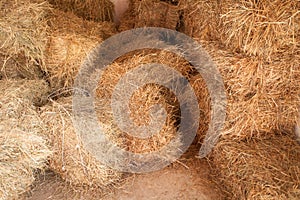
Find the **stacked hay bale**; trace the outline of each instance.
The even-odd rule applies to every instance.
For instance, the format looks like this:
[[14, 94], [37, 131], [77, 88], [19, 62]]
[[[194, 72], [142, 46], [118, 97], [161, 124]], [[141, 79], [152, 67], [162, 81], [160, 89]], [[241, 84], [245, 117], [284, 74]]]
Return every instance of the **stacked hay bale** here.
[[193, 37], [209, 40], [217, 40], [232, 50], [242, 52], [248, 55], [252, 55], [271, 60], [275, 57], [278, 52], [290, 51], [299, 48], [300, 6], [299, 1], [284, 1], [278, 0], [270, 2], [265, 0], [261, 1], [251, 1], [247, 0], [241, 1], [232, 0], [220, 1], [208, 1], [204, 0], [198, 1], [190, 0], [188, 1], [180, 1], [180, 5], [184, 10], [184, 15], [185, 33]]
[[47, 77], [53, 90], [70, 89], [73, 85], [74, 79], [77, 74], [84, 59], [91, 50], [105, 39], [115, 33], [113, 24], [106, 22], [98, 23], [84, 20], [69, 12], [67, 13], [58, 10], [54, 10], [49, 17], [49, 26], [50, 31], [45, 53], [45, 62]]
[[131, 0], [130, 3], [129, 8], [125, 14], [123, 18], [121, 18], [121, 24], [119, 28], [121, 31], [128, 30], [135, 28], [146, 27], [159, 27], [166, 28], [174, 30], [176, 29], [179, 23], [180, 19], [180, 10], [176, 3], [172, 4], [173, 3], [157, 0]]
[[[102, 42], [106, 38], [115, 33], [114, 26], [111, 22], [100, 22], [88, 21], [78, 17], [73, 13], [60, 11], [55, 8], [49, 16], [49, 21], [48, 25], [50, 30], [45, 55], [46, 70], [47, 78], [50, 84], [52, 92], [56, 93], [56, 98], [62, 96], [56, 92], [64, 93], [64, 96], [70, 96], [73, 86], [74, 80], [83, 62], [92, 49]], [[71, 97], [62, 97], [41, 108], [41, 117], [45, 125], [44, 135], [49, 141], [54, 152], [49, 162], [50, 169], [59, 174], [63, 179], [76, 186], [89, 186], [89, 188], [96, 188], [108, 186], [120, 180], [121, 174], [103, 165], [92, 155], [84, 148], [80, 138], [76, 133], [72, 121], [72, 101]]]
[[[299, 146], [295, 141], [295, 127], [299, 113], [300, 76], [299, 13], [300, 3], [296, 1], [229, 1], [181, 1], [180, 5], [184, 7], [185, 32], [195, 38], [208, 40], [200, 42], [212, 57], [223, 77], [228, 99], [227, 116], [221, 139], [211, 156], [213, 169], [217, 170], [215, 179], [222, 184], [229, 199], [299, 199], [299, 180], [298, 176], [300, 165]], [[201, 19], [193, 22], [193, 18]]]
[[188, 35], [195, 38], [207, 40], [214, 40], [218, 39], [219, 35], [220, 35], [218, 26], [220, 22], [219, 15], [220, 9], [219, 11], [219, 6], [218, 1], [200, 0], [179, 0], [179, 6], [183, 12], [182, 16], [183, 20], [183, 32]]
[[41, 108], [41, 118], [45, 124], [44, 135], [50, 142], [53, 153], [49, 160], [49, 165], [50, 169], [57, 173], [65, 180], [75, 186], [88, 186], [90, 189], [95, 188], [102, 188], [117, 182], [120, 178], [121, 174], [112, 169], [109, 168], [102, 164], [91, 154], [84, 148], [80, 137], [76, 132], [72, 120], [72, 97], [66, 97], [50, 102], [52, 103]]
[[234, 1], [229, 1], [222, 5], [221, 20], [221, 42], [232, 49], [243, 52], [248, 55], [253, 55], [263, 57], [266, 59], [272, 60], [272, 56], [275, 57], [277, 52], [290, 51], [290, 53], [294, 49], [299, 49], [300, 15], [300, 5], [299, 1], [284, 1], [278, 0], [270, 2], [268, 1], [251, 1], [245, 0], [237, 3]]
[[217, 144], [212, 160], [213, 164], [217, 165], [216, 174], [215, 174], [221, 185], [224, 187], [229, 199], [240, 199], [244, 200], [249, 199], [253, 200], [264, 199], [272, 200], [283, 199], [299, 199], [300, 195], [300, 180], [299, 176], [300, 170], [300, 146], [291, 136], [282, 134], [275, 137], [270, 137], [264, 140], [256, 139], [249, 141], [223, 140]]
[[0, 175], [1, 179], [0, 184], [0, 199], [17, 199], [19, 195], [29, 190], [31, 185], [34, 181], [37, 170], [45, 170], [48, 157], [51, 153], [45, 140], [38, 135], [42, 132], [42, 124], [34, 105], [42, 104], [43, 98], [49, 89], [45, 81], [39, 80], [32, 81], [22, 80], [0, 80], [0, 87], [1, 91], [0, 98], [0, 104], [1, 108], [0, 115]]
[[91, 20], [100, 22], [105, 21], [113, 21], [113, 3], [109, 0], [49, 0], [49, 1], [54, 7], [64, 11], [67, 12], [72, 12], [77, 15], [77, 16], [87, 20]]
[[227, 95], [228, 104], [227, 105], [227, 118], [225, 124], [223, 136], [235, 137], [241, 139], [249, 139], [253, 137], [261, 137], [283, 131], [292, 133], [298, 117], [300, 100], [299, 98], [300, 88], [299, 84], [300, 76], [300, 55], [291, 53], [282, 54], [278, 55], [278, 58], [271, 63], [254, 57], [247, 57], [240, 54], [234, 53], [227, 50], [215, 42], [200, 41], [205, 50], [209, 53], [216, 64], [223, 78]]
[[0, 44], [0, 57], [3, 58], [0, 75], [1, 73], [3, 77], [11, 78], [17, 76], [25, 77], [30, 79], [40, 77], [43, 75], [42, 71], [44, 64], [43, 62], [44, 56], [43, 54], [46, 42], [46, 29], [47, 29], [45, 17], [50, 9], [49, 3], [42, 1], [36, 1], [22, 0], [15, 1], [1, 0], [0, 3]]

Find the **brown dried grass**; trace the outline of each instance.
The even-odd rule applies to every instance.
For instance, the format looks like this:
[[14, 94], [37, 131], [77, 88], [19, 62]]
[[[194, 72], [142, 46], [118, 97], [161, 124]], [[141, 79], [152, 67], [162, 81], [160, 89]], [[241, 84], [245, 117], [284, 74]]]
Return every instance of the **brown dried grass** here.
[[8, 78], [15, 79], [22, 78], [22, 76], [18, 69], [18, 64], [19, 64], [16, 60], [3, 55], [0, 55], [0, 67], [1, 65], [0, 74], [0, 79], [10, 79]]
[[75, 131], [72, 120], [72, 97], [66, 97], [50, 102], [52, 103], [41, 108], [41, 118], [45, 124], [44, 133], [45, 137], [47, 137], [51, 145], [53, 153], [49, 161], [49, 165], [50, 169], [57, 173], [66, 181], [75, 186], [82, 186], [90, 188], [101, 188], [109, 186], [119, 181], [121, 174], [112, 169], [109, 168], [102, 164], [87, 151], [83, 146], [81, 138]]
[[128, 30], [135, 28], [146, 27], [160, 27], [175, 30], [179, 22], [179, 7], [175, 5], [157, 0], [131, 0], [130, 3], [129, 8], [126, 12], [121, 22], [120, 29], [121, 31]]
[[73, 85], [74, 80], [80, 68], [81, 64], [92, 49], [98, 44], [115, 32], [114, 29], [113, 24], [107, 22], [99, 23], [83, 20], [71, 13], [66, 13], [55, 9], [49, 19], [50, 33], [48, 39], [47, 48], [45, 53], [46, 57], [46, 71], [51, 86], [54, 90], [65, 89], [70, 89]]
[[[17, 61], [18, 65], [17, 64], [18, 73], [25, 77], [30, 79], [40, 77], [42, 74], [44, 56], [43, 54], [46, 43], [46, 38], [47, 26], [45, 17], [51, 8], [47, 2], [42, 1], [16, 0], [18, 1], [0, 0], [0, 7], [0, 53], [4, 58], [6, 60], [12, 59]], [[4, 61], [1, 71], [10, 70], [8, 65]]]
[[[110, 104], [114, 88], [120, 79], [131, 70], [143, 64], [156, 63], [163, 64], [172, 68], [178, 71], [189, 80], [192, 87], [197, 90], [196, 97], [198, 98], [200, 111], [201, 115], [199, 125], [199, 135], [202, 139], [204, 133], [208, 129], [209, 115], [209, 102], [206, 100], [208, 92], [203, 80], [199, 74], [193, 74], [194, 70], [192, 66], [184, 59], [172, 53], [166, 51], [150, 50], [143, 50], [129, 53], [117, 59], [114, 63], [107, 67], [100, 79], [98, 87], [96, 91], [96, 96], [100, 98], [97, 102], [97, 108], [106, 108], [97, 110], [97, 112], [102, 114], [98, 116], [100, 121], [105, 124], [112, 123], [116, 130], [118, 128], [116, 123], [115, 125]], [[171, 91], [164, 87], [156, 84], [147, 84], [136, 91], [130, 99], [129, 106], [132, 118], [136, 125], [146, 124], [150, 121], [149, 111], [151, 107], [156, 104], [162, 105], [167, 112], [167, 117], [166, 122], [160, 132], [147, 139], [139, 139], [126, 134], [119, 130], [129, 151], [137, 153], [141, 153], [157, 151], [171, 141], [176, 136], [180, 118], [179, 102], [175, 95]], [[174, 146], [179, 146], [181, 142], [180, 140], [175, 142]], [[172, 77], [165, 76], [164, 78], [172, 81]], [[189, 101], [187, 98], [183, 101]], [[148, 74], [152, 72], [144, 72]], [[144, 75], [141, 73], [140, 77]]]
[[300, 101], [299, 97], [300, 91], [300, 66], [299, 47], [297, 52], [288, 52], [284, 54], [278, 54], [278, 58], [271, 63], [256, 58], [246, 57], [240, 54], [229, 52], [217, 44], [212, 42], [201, 41], [201, 43], [210, 55], [217, 66], [223, 78], [227, 95], [228, 104], [227, 105], [227, 117], [223, 134], [233, 137], [245, 138], [258, 137], [280, 131], [289, 132], [293, 132], [298, 117]]
[[46, 95], [49, 89], [44, 81], [38, 80], [34, 81], [20, 80], [1, 80], [0, 83], [0, 105], [1, 109], [0, 114], [0, 175], [1, 179], [0, 184], [0, 199], [18, 199], [18, 195], [22, 194], [30, 189], [30, 185], [34, 182], [37, 170], [42, 170], [46, 167], [47, 159], [51, 152], [48, 148], [46, 141], [41, 137], [39, 135], [42, 129], [42, 125], [36, 110], [33, 104], [40, 104], [42, 100], [42, 96]]
[[259, 1], [249, 0], [237, 1], [233, 0], [225, 3], [225, 6], [222, 6], [221, 20], [222, 20], [221, 42], [234, 50], [238, 50], [250, 55], [254, 55], [261, 56], [270, 60], [272, 55], [278, 52], [286, 50], [286, 48], [294, 48], [299, 45], [300, 19], [300, 1], [284, 1], [280, 0], [268, 1]]
[[224, 187], [222, 188], [228, 199], [239, 199], [244, 200], [248, 199], [255, 200], [274, 200], [299, 199], [300, 195], [300, 179], [299, 175], [300, 171], [300, 145], [291, 137], [287, 135], [275, 135], [277, 136], [261, 139], [254, 139], [246, 141], [237, 141], [227, 138], [218, 143], [213, 152], [212, 159], [212, 165], [216, 171], [215, 172], [215, 179]]
[[276, 60], [277, 53], [287, 51], [292, 51], [299, 47], [300, 17], [300, 1], [284, 1], [280, 0], [268, 1], [264, 0], [260, 1], [251, 0], [235, 1], [237, 0], [215, 1], [210, 1], [202, 0], [200, 1], [180, 1], [180, 4], [184, 11], [184, 15], [185, 33], [196, 38], [208, 40], [218, 40], [232, 50], [245, 53], [247, 55], [259, 56], [263, 59]]
[[67, 12], [67, 11], [75, 13], [78, 16], [84, 19], [88, 20], [92, 20], [100, 22], [107, 21], [113, 21], [113, 3], [109, 0], [49, 0], [49, 1], [54, 7]]
[[220, 33], [218, 31], [219, 20], [218, 16], [219, 12], [219, 5], [217, 1], [203, 0], [183, 0], [179, 1], [179, 5], [183, 12], [183, 20], [184, 28], [183, 32], [191, 37], [196, 37], [194, 38], [209, 40], [213, 39], [214, 40], [218, 38]]

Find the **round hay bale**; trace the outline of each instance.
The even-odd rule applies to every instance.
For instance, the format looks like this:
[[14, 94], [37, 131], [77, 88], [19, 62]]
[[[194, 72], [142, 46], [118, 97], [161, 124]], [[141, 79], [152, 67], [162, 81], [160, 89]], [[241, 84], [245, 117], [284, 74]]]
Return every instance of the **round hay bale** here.
[[277, 200], [278, 199], [299, 199], [300, 195], [300, 179], [299, 175], [300, 171], [300, 146], [291, 136], [285, 135], [277, 135], [274, 137], [261, 139], [254, 139], [246, 141], [235, 141], [230, 138], [226, 138], [218, 143], [212, 154], [212, 166], [215, 170], [215, 178], [223, 188], [222, 188], [228, 199], [254, 200], [263, 199]]
[[67, 13], [57, 10], [53, 10], [52, 14], [49, 17], [50, 32], [45, 53], [46, 72], [48, 75], [48, 79], [53, 90], [66, 89], [73, 87], [73, 82], [80, 68], [81, 64], [92, 49], [104, 39], [112, 35], [115, 31], [112, 23], [99, 23], [83, 20], [71, 13]]
[[113, 21], [113, 7], [114, 9], [113, 3], [109, 0], [49, 0], [49, 1], [54, 7], [64, 11], [67, 12], [72, 12], [78, 16], [84, 19], [88, 20], [92, 20], [100, 22], [107, 21]]
[[19, 195], [29, 190], [32, 183], [34, 182], [37, 171], [45, 169], [48, 157], [51, 153], [47, 145], [46, 140], [39, 136], [42, 131], [42, 124], [36, 109], [32, 104], [40, 104], [42, 100], [42, 97], [46, 95], [49, 89], [44, 81], [40, 80], [31, 81], [23, 80], [0, 80], [0, 90], [2, 91], [0, 95], [0, 105], [1, 109], [0, 114], [0, 175], [1, 179], [0, 184], [0, 199], [18, 199]]
[[80, 136], [75, 131], [72, 120], [72, 97], [65, 97], [60, 99], [57, 101], [50, 102], [52, 103], [41, 108], [41, 118], [45, 124], [44, 133], [45, 137], [47, 137], [51, 145], [51, 149], [53, 153], [49, 160], [49, 167], [58, 174], [65, 180], [75, 186], [87, 186], [91, 189], [100, 187], [101, 188], [114, 184], [121, 178], [121, 174], [112, 169], [109, 168], [102, 164], [84, 148]]
[[[43, 61], [44, 57], [43, 53], [45, 48], [47, 27], [45, 15], [49, 12], [50, 8], [48, 3], [40, 0], [38, 1], [21, 0], [17, 1], [1, 0], [0, 3], [0, 44], [1, 42], [0, 50], [0, 54], [7, 58], [15, 61], [19, 64], [16, 66], [18, 74], [19, 73], [24, 77], [31, 79], [40, 77], [43, 75], [42, 70], [44, 65]], [[0, 71], [11, 71], [11, 69], [6, 69], [11, 67], [11, 65], [4, 63]]]
[[211, 55], [212, 59], [216, 64], [223, 78], [227, 95], [227, 117], [224, 128], [223, 135], [242, 138], [259, 137], [279, 131], [292, 133], [298, 118], [300, 101], [299, 97], [300, 91], [300, 87], [299, 83], [300, 77], [300, 58], [298, 53], [294, 53], [279, 54], [277, 59], [270, 63], [265, 60], [260, 60], [256, 58], [246, 57], [240, 54], [230, 52], [224, 49], [220, 46], [212, 42], [200, 41], [206, 51]]
[[129, 30], [134, 28], [145, 27], [159, 27], [171, 29], [176, 30], [178, 24], [180, 19], [179, 7], [170, 3], [165, 2], [157, 0], [132, 0], [129, 5], [129, 9], [125, 13], [124, 17], [120, 19], [122, 20], [119, 29], [120, 31]]

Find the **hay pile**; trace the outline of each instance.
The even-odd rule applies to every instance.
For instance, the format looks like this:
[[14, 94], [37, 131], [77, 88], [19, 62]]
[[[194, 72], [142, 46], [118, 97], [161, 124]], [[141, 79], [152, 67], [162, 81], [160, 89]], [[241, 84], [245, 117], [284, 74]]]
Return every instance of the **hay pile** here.
[[[126, 74], [130, 73], [130, 71], [139, 66], [144, 64], [155, 63], [163, 64], [172, 68], [180, 72], [183, 76], [189, 80], [191, 85], [198, 93], [195, 94], [199, 103], [200, 114], [199, 129], [199, 134], [200, 138], [203, 138], [203, 134], [208, 129], [209, 115], [210, 111], [208, 109], [210, 105], [207, 99], [208, 93], [206, 86], [200, 74], [194, 71], [195, 69], [185, 60], [172, 53], [165, 51], [147, 50], [130, 53], [119, 58], [105, 70], [99, 82], [96, 94], [101, 99], [96, 102], [97, 108], [106, 108], [96, 111], [102, 115], [99, 115], [99, 120], [105, 124], [113, 122], [113, 117], [111, 109], [109, 108], [114, 88], [120, 79]], [[123, 133], [123, 137], [127, 146], [128, 150], [137, 153], [157, 151], [171, 141], [176, 136], [180, 118], [179, 102], [174, 93], [163, 86], [160, 86], [156, 84], [147, 84], [134, 93], [130, 100], [129, 105], [131, 116], [136, 125], [140, 125], [149, 123], [149, 109], [156, 104], [161, 104], [167, 112], [167, 118], [164, 126], [159, 133], [150, 138], [144, 140], [132, 137]], [[151, 71], [148, 71], [143, 74], [139, 74], [139, 78], [147, 75]], [[172, 77], [165, 75], [165, 79], [169, 78], [172, 82]], [[190, 101], [188, 99], [184, 99], [182, 103]], [[181, 141], [177, 141], [175, 145], [179, 145]], [[194, 110], [188, 111], [192, 114]], [[175, 83], [181, 85], [178, 81]], [[115, 128], [118, 125], [114, 124]]]
[[0, 183], [0, 199], [17, 199], [18, 195], [29, 190], [31, 185], [35, 179], [36, 170], [45, 170], [47, 159], [51, 152], [48, 148], [46, 141], [41, 137], [39, 135], [42, 129], [42, 125], [36, 110], [33, 104], [40, 104], [44, 95], [48, 92], [48, 87], [44, 81], [8, 80], [0, 80], [0, 90], [2, 91], [0, 95], [0, 105], [1, 109], [0, 114]]
[[41, 118], [45, 124], [44, 135], [50, 142], [53, 153], [49, 160], [49, 165], [50, 169], [59, 174], [63, 179], [76, 186], [89, 186], [89, 188], [105, 187], [117, 182], [120, 178], [121, 174], [109, 168], [102, 164], [97, 160], [83, 147], [81, 138], [75, 131], [72, 120], [72, 97], [66, 97], [52, 102], [52, 103], [41, 108]]
[[174, 30], [176, 29], [180, 20], [180, 10], [178, 6], [170, 3], [157, 0], [132, 0], [130, 2], [129, 9], [125, 13], [124, 17], [121, 20], [121, 24], [119, 28], [121, 31], [128, 30], [135, 28], [144, 27], [159, 27], [166, 28]]
[[50, 32], [45, 53], [46, 72], [51, 86], [54, 90], [58, 90], [62, 88], [67, 89], [73, 86], [74, 79], [83, 61], [92, 49], [105, 39], [115, 33], [113, 24], [108, 22], [98, 23], [84, 20], [69, 12], [67, 13], [57, 10], [53, 10], [52, 14], [49, 17], [49, 22]]
[[213, 164], [216, 170], [216, 178], [223, 187], [225, 194], [227, 193], [229, 199], [239, 199], [244, 200], [249, 199], [253, 200], [260, 199], [276, 200], [281, 199], [299, 199], [300, 195], [300, 179], [299, 175], [300, 171], [300, 145], [291, 137], [287, 135], [276, 135], [276, 137], [265, 138], [261, 140], [257, 139], [253, 139], [248, 141], [237, 141], [229, 139], [228, 138], [218, 143], [216, 148], [214, 150], [212, 157]]
[[113, 21], [113, 3], [109, 0], [49, 0], [49, 1], [54, 7], [67, 12], [67, 11], [75, 13], [78, 16], [84, 19], [88, 20], [101, 21], [99, 22], [106, 21]]
[[49, 3], [42, 1], [16, 0], [18, 1], [0, 0], [0, 53], [4, 60], [4, 62], [1, 68], [1, 73], [7, 76], [10, 76], [11, 68], [10, 70], [11, 65], [5, 65], [9, 62], [14, 62], [16, 63], [12, 66], [17, 68], [18, 73], [22, 76], [30, 79], [42, 76], [42, 72], [44, 55], [43, 54], [46, 42], [46, 34], [47, 26], [45, 17], [50, 9]]
[[299, 97], [300, 91], [300, 54], [292, 52], [278, 55], [278, 58], [271, 63], [256, 58], [246, 57], [240, 54], [230, 52], [224, 49], [216, 43], [201, 41], [200, 42], [211, 56], [213, 60], [216, 64], [223, 78], [227, 94], [228, 105], [227, 106], [227, 118], [225, 124], [223, 135], [227, 135], [230, 137], [238, 137], [242, 139], [254, 137], [260, 137], [280, 131], [289, 132], [294, 132], [294, 128], [298, 118], [300, 101]]
[[300, 9], [299, 1], [284, 1], [278, 0], [270, 2], [265, 0], [261, 1], [252, 1], [248, 0], [238, 1], [234, 0], [218, 1], [210, 1], [202, 0], [200, 1], [181, 1], [181, 5], [184, 9], [184, 15], [185, 33], [197, 38], [218, 40], [234, 51], [239, 51], [249, 55], [256, 55], [271, 60], [276, 57], [276, 52], [291, 51], [299, 45]]

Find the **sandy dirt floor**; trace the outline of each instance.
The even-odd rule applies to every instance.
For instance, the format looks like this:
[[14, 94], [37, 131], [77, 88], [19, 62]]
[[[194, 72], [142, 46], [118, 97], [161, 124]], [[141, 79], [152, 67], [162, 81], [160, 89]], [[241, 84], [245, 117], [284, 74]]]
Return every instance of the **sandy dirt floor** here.
[[65, 183], [51, 172], [45, 175], [36, 183], [31, 192], [27, 195], [26, 200], [59, 200], [64, 199], [68, 200], [74, 199], [97, 200], [101, 199], [106, 200], [175, 200], [221, 200], [222, 196], [219, 190], [209, 177], [210, 172], [208, 164], [206, 160], [202, 160], [189, 157], [191, 158], [184, 158], [177, 162], [159, 171], [145, 174], [139, 174], [130, 176], [124, 180], [124, 182], [119, 185], [104, 191], [89, 191], [76, 188], [73, 188]]

